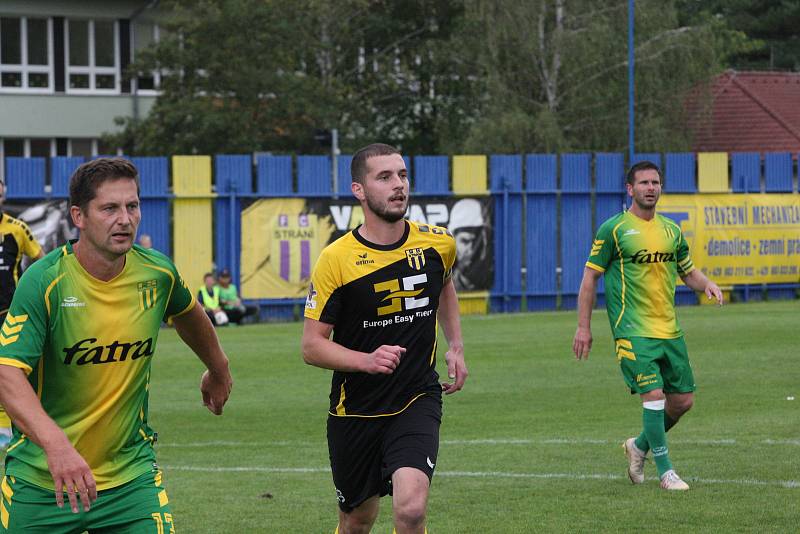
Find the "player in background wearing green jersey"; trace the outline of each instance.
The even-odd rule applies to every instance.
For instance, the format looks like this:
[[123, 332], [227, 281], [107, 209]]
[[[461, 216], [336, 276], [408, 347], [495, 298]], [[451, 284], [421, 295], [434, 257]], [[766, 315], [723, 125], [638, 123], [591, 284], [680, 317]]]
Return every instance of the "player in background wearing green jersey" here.
[[[28, 269], [21, 279], [0, 335], [0, 398], [14, 422], [14, 436], [7, 453], [0, 503], [0, 532], [58, 534], [75, 532], [140, 534], [174, 532], [171, 513], [154, 452], [155, 433], [147, 423], [151, 363], [162, 321], [171, 317], [178, 334], [207, 367], [199, 383], [204, 403], [214, 414], [220, 414], [233, 386], [227, 359], [206, 316], [168, 258], [161, 253], [133, 245], [140, 220], [138, 171], [129, 161], [119, 158], [101, 158], [81, 165], [70, 179], [71, 218], [80, 232], [79, 239], [49, 253]], [[63, 506], [65, 493], [72, 512]]]
[[723, 305], [723, 296], [718, 286], [693, 265], [686, 242], [679, 225], [655, 212], [662, 188], [661, 172], [655, 164], [645, 161], [633, 165], [626, 177], [626, 189], [633, 202], [630, 209], [604, 222], [599, 229], [587, 262], [578, 297], [578, 325], [573, 344], [573, 351], [577, 359], [587, 359], [592, 345], [590, 322], [599, 278], [604, 275], [607, 309], [621, 370], [631, 392], [640, 394], [643, 405], [643, 430], [639, 436], [625, 441], [623, 445], [629, 463], [628, 474], [633, 484], [644, 482], [644, 463], [648, 450], [652, 450], [663, 489], [686, 490], [690, 487], [674, 472], [668, 453], [666, 433], [692, 406], [695, 385], [682, 332], [676, 320], [674, 301], [676, 275], [680, 276], [686, 285]]

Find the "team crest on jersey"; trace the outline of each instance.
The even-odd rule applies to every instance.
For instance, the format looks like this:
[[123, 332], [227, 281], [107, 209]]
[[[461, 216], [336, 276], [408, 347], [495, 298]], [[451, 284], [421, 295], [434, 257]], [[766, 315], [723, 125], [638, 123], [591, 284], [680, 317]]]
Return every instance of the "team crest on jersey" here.
[[407, 260], [410, 267], [416, 270], [421, 270], [425, 265], [425, 261], [424, 250], [421, 248], [415, 248], [413, 249], [407, 249], [406, 252]]
[[137, 288], [139, 296], [139, 308], [142, 310], [150, 309], [155, 306], [157, 295], [157, 281], [153, 279], [144, 282], [140, 282], [137, 284]]

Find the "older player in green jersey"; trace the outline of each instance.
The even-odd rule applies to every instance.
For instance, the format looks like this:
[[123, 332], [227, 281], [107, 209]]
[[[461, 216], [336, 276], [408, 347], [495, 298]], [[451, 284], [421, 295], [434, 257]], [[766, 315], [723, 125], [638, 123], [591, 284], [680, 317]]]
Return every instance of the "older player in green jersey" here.
[[[352, 191], [364, 209], [364, 223], [324, 249], [315, 267], [306, 306], [302, 348], [305, 362], [333, 371], [328, 422], [329, 453], [339, 509], [338, 534], [368, 534], [378, 514], [380, 496], [393, 494], [394, 525], [398, 534], [420, 534], [424, 533], [428, 493], [438, 454], [442, 390], [448, 395], [461, 389], [467, 376], [460, 328], [458, 300], [451, 275], [456, 256], [455, 240], [446, 229], [405, 220], [409, 191], [408, 173], [398, 149], [382, 144], [372, 144], [356, 152], [351, 163]], [[449, 350], [446, 357], [450, 383], [440, 384], [436, 368], [437, 317], [444, 330]]]
[[695, 384], [682, 332], [676, 320], [674, 297], [677, 275], [689, 287], [723, 303], [723, 296], [718, 286], [694, 266], [680, 226], [671, 220], [656, 213], [656, 206], [661, 193], [662, 183], [660, 170], [655, 164], [646, 161], [635, 164], [626, 175], [626, 189], [633, 202], [630, 209], [607, 220], [599, 228], [586, 265], [578, 299], [578, 325], [573, 344], [573, 351], [577, 359], [588, 358], [592, 343], [590, 323], [598, 279], [604, 274], [607, 309], [621, 371], [632, 393], [639, 393], [643, 404], [643, 430], [639, 436], [625, 441], [623, 445], [629, 463], [628, 474], [633, 484], [644, 482], [644, 462], [648, 451], [652, 449], [662, 488], [670, 490], [686, 490], [690, 487], [673, 471], [668, 453], [666, 433], [692, 406]]
[[[2, 329], [4, 341], [0, 345], [0, 398], [14, 421], [14, 436], [8, 450], [0, 500], [0, 532], [19, 533], [115, 532], [160, 534], [173, 531], [172, 516], [153, 448], [157, 436], [147, 422], [151, 364], [162, 322], [171, 317], [179, 335], [208, 367], [199, 384], [205, 405], [215, 414], [221, 413], [232, 386], [227, 359], [206, 316], [168, 258], [158, 252], [134, 245], [140, 214], [138, 172], [130, 162], [116, 158], [101, 158], [79, 166], [70, 181], [71, 216], [80, 233], [79, 239], [49, 253], [23, 275]], [[63, 508], [65, 493], [70, 506]]]

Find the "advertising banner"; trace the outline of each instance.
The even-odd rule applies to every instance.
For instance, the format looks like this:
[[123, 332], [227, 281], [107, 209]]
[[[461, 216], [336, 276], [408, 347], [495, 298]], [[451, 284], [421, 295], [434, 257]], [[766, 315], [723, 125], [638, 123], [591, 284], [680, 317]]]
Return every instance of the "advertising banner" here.
[[[35, 238], [42, 248], [45, 254], [55, 248], [66, 244], [68, 240], [78, 238], [77, 229], [73, 226], [69, 212], [67, 200], [40, 201], [35, 203], [22, 203], [16, 200], [11, 203], [7, 202], [2, 204], [2, 211], [25, 222], [30, 228]], [[22, 264], [23, 270], [28, 264], [30, 259], [24, 256]]]
[[[277, 198], [256, 200], [242, 211], [241, 289], [243, 298], [253, 299], [272, 298], [300, 298], [306, 296], [312, 269], [323, 248], [363, 222], [364, 217], [362, 209], [355, 199], [323, 199]], [[408, 219], [426, 224], [448, 227], [456, 240], [458, 258], [452, 275], [458, 290], [489, 290], [493, 279], [491, 197], [469, 198], [438, 198], [412, 199], [407, 214]]]
[[797, 283], [800, 279], [800, 196], [789, 194], [721, 194], [681, 195], [662, 195], [658, 205], [658, 213], [670, 217], [680, 225], [689, 244], [694, 263], [713, 280], [720, 285], [774, 283]]

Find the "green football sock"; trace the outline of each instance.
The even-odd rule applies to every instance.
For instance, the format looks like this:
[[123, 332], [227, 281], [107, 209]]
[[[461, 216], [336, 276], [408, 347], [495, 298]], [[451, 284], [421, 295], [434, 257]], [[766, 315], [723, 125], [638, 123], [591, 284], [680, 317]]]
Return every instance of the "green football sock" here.
[[657, 467], [659, 477], [673, 468], [669, 459], [665, 428], [665, 418], [663, 409], [655, 410], [643, 408], [643, 418], [644, 434], [653, 452], [653, 457]]
[[[650, 450], [650, 446], [643, 430], [642, 433], [636, 438], [635, 443], [636, 447], [643, 452], [646, 453]], [[678, 422], [676, 419], [672, 419], [665, 411], [664, 414], [664, 431], [667, 432]]]

